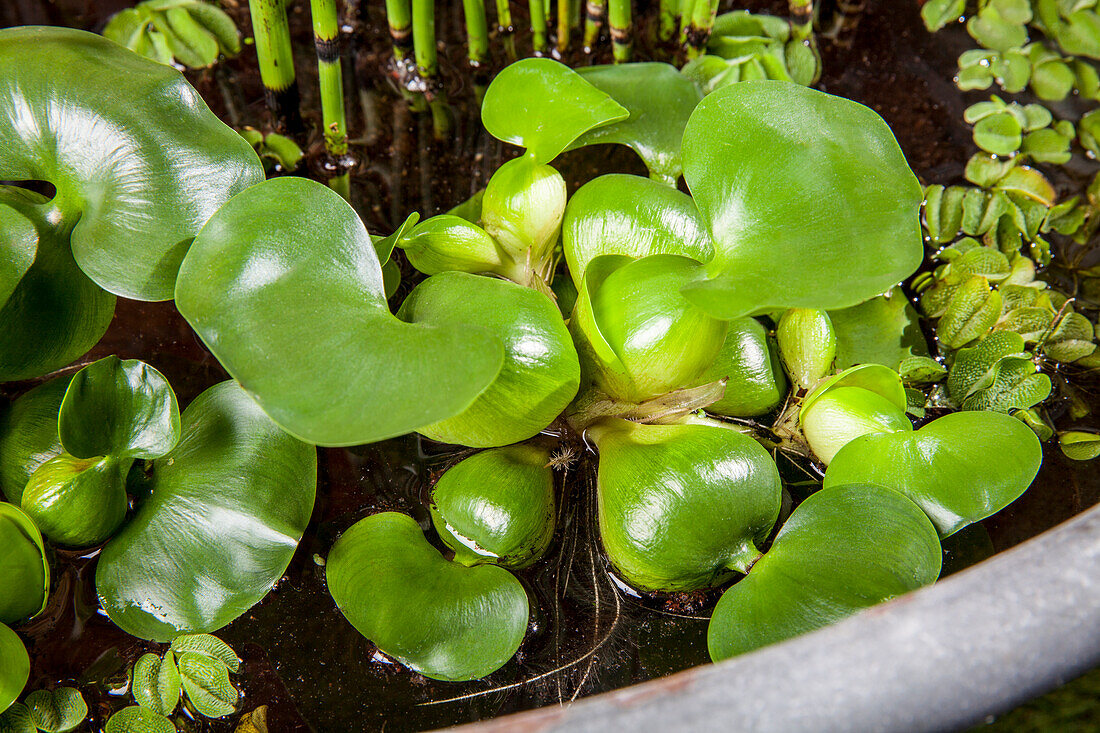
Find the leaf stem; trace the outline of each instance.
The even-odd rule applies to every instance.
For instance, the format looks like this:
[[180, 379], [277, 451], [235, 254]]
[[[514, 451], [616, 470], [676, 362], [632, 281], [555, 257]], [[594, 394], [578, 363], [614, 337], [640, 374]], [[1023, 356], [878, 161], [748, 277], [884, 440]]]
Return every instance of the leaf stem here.
[[632, 0], [609, 0], [609, 25], [615, 63], [624, 63], [630, 60], [632, 52]]
[[278, 124], [293, 132], [301, 132], [303, 127], [299, 106], [299, 95], [295, 75], [289, 28], [285, 7], [285, 0], [248, 0], [261, 79], [265, 89], [265, 99]]
[[[311, 11], [318, 64], [325, 146], [334, 163], [340, 165], [348, 150], [348, 141], [342, 71], [339, 44], [339, 26], [335, 0], [311, 0]], [[329, 185], [346, 199], [350, 197], [350, 175], [345, 172], [329, 180]]]

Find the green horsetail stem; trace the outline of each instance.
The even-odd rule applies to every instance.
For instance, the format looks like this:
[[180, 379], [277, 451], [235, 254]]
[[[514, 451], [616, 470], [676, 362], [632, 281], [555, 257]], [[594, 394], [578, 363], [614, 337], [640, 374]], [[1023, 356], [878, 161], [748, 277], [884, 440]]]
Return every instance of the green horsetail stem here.
[[463, 0], [463, 4], [468, 41], [468, 57], [472, 67], [480, 67], [488, 58], [488, 27], [484, 0]]
[[814, 7], [813, 0], [789, 0], [789, 7], [792, 36], [795, 40], [807, 41], [813, 37], [813, 25]]
[[407, 58], [412, 50], [412, 16], [410, 0], [386, 0], [387, 19], [393, 44], [394, 57], [400, 62]]
[[434, 4], [433, 0], [412, 0], [412, 16], [413, 42], [416, 60], [419, 72], [424, 79], [434, 79], [438, 72], [438, 65], [436, 44]]
[[[311, 11], [318, 64], [325, 146], [328, 153], [336, 159], [347, 155], [348, 142], [342, 72], [339, 44], [339, 27], [335, 0], [311, 0]], [[348, 172], [329, 180], [329, 185], [346, 199], [350, 199], [350, 181]]]
[[594, 49], [598, 41], [600, 32], [603, 22], [603, 18], [606, 8], [607, 0], [588, 0], [585, 3], [585, 17], [584, 48], [587, 53], [591, 53]]
[[508, 59], [513, 61], [517, 58], [514, 34], [515, 30], [510, 9], [510, 0], [496, 0], [497, 22], [497, 33], [503, 40]]
[[673, 39], [676, 33], [677, 27], [677, 20], [679, 13], [679, 4], [678, 0], [660, 0], [659, 7], [659, 13], [658, 36], [659, 40], [668, 42]]
[[295, 75], [289, 28], [285, 7], [285, 0], [248, 0], [261, 79], [265, 89], [265, 99], [277, 122], [283, 124], [292, 131], [299, 132], [303, 129], [299, 107], [299, 95]]
[[573, 8], [573, 2], [579, 2], [579, 0], [558, 0], [557, 15], [557, 30], [558, 34], [557, 43], [557, 49], [561, 52], [565, 52], [568, 48], [570, 44], [570, 37], [572, 25]]
[[691, 10], [690, 22], [685, 29], [685, 38], [689, 57], [694, 57], [700, 54], [707, 44], [718, 10], [719, 0], [696, 0]]
[[544, 0], [530, 0], [530, 15], [533, 39], [533, 49], [536, 55], [544, 55], [548, 49], [548, 40], [546, 14]]
[[632, 11], [631, 0], [609, 0], [608, 10], [609, 26], [615, 63], [623, 63], [630, 61], [632, 50]]

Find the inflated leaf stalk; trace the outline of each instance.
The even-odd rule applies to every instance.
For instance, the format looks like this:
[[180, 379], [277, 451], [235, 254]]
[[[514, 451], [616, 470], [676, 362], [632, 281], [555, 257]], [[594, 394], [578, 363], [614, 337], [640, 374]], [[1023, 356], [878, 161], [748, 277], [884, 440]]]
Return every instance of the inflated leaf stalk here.
[[289, 177], [270, 180], [235, 197], [204, 227], [181, 267], [177, 288], [177, 307], [226, 369], [282, 428], [308, 442], [324, 445], [356, 445], [404, 434], [463, 412], [496, 379], [504, 359], [504, 346], [497, 336], [477, 327], [403, 322], [388, 312], [378, 255], [361, 221], [349, 204], [325, 186], [305, 179]]
[[736, 83], [705, 96], [688, 121], [682, 145], [685, 180], [714, 240], [715, 255], [708, 265], [709, 279], [690, 282], [684, 289], [685, 297], [712, 314], [726, 319], [794, 307], [828, 309], [849, 307], [883, 292], [910, 275], [922, 261], [923, 248], [919, 214], [923, 193], [888, 126], [876, 113], [857, 103], [785, 82]]
[[787, 394], [789, 385], [774, 344], [769, 341], [764, 327], [757, 319], [745, 317], [729, 322], [725, 339], [717, 356], [699, 380], [700, 385], [726, 379], [724, 397], [705, 407], [708, 413], [738, 417], [753, 417], [765, 414], [779, 406]]
[[656, 254], [678, 254], [703, 263], [713, 258], [714, 251], [706, 223], [701, 217], [692, 199], [676, 189], [642, 177], [622, 174], [602, 175], [585, 184], [569, 199], [562, 224], [562, 239], [564, 256], [571, 276], [578, 291], [582, 290], [587, 265], [597, 256], [614, 254], [638, 258]]
[[0, 622], [0, 713], [4, 712], [16, 701], [23, 690], [29, 678], [30, 664], [28, 654], [22, 641], [17, 634], [4, 624]]
[[12, 503], [0, 502], [0, 567], [3, 571], [5, 592], [0, 597], [0, 624], [14, 623], [37, 615], [46, 607], [50, 582], [50, 570], [41, 533], [28, 516]]
[[483, 196], [480, 220], [485, 230], [513, 260], [530, 268], [537, 268], [550, 259], [558, 237], [567, 197], [565, 180], [554, 168], [524, 157], [506, 162], [491, 177]]
[[589, 427], [588, 434], [599, 450], [597, 494], [601, 541], [614, 567], [624, 580], [640, 589], [650, 591], [686, 591], [718, 585], [737, 573], [745, 573], [760, 556], [759, 546], [767, 537], [779, 515], [782, 489], [776, 465], [762, 446], [750, 437], [727, 428], [708, 425], [644, 425], [623, 420], [608, 420]]
[[418, 432], [434, 440], [476, 447], [502, 446], [532, 437], [550, 424], [576, 395], [580, 378], [580, 368], [576, 351], [557, 308], [546, 295], [507, 281], [456, 272], [446, 272], [432, 276], [417, 286], [408, 296], [398, 312], [398, 317], [412, 324], [423, 324], [461, 332], [489, 334], [504, 345], [504, 363], [495, 380], [462, 412], [453, 417], [417, 428]]
[[67, 733], [82, 723], [88, 715], [88, 707], [80, 692], [73, 688], [63, 687], [54, 690], [38, 690], [28, 695], [24, 702], [28, 709], [30, 720], [37, 730], [47, 733]]
[[206, 390], [183, 411], [181, 439], [170, 453], [152, 462], [151, 495], [139, 506], [132, 520], [106, 545], [97, 563], [96, 584], [101, 605], [113, 622], [133, 637], [164, 642], [184, 633], [213, 631], [221, 628], [260, 601], [286, 570], [312, 513], [316, 484], [316, 450], [281, 431], [234, 381], [227, 381]]
[[939, 418], [913, 432], [870, 435], [854, 440], [838, 452], [829, 466], [824, 479], [824, 487], [853, 483], [874, 484], [902, 492], [923, 509], [944, 538], [971, 524], [994, 514], [1021, 496], [1037, 475], [1042, 459], [1041, 444], [1033, 431], [1019, 419], [1000, 413], [975, 411], [952, 413]]
[[120, 527], [128, 508], [126, 477], [134, 461], [158, 458], [174, 448], [180, 433], [180, 419], [176, 398], [166, 379], [155, 369], [137, 360], [122, 361], [113, 355], [82, 368], [72, 377], [58, 410], [58, 432], [63, 452], [41, 464], [31, 475], [21, 493], [22, 507], [52, 542], [77, 547], [93, 546], [109, 538]]
[[8, 410], [0, 410], [0, 487], [8, 501], [20, 506], [24, 488], [32, 474], [45, 462], [61, 454], [63, 450], [58, 435], [58, 414], [70, 381], [71, 376], [61, 376], [37, 386], [15, 399]]
[[776, 336], [781, 359], [792, 382], [803, 389], [810, 388], [831, 372], [836, 354], [836, 335], [829, 317], [825, 311], [815, 309], [791, 308], [784, 313], [776, 326]]
[[329, 591], [342, 613], [356, 629], [386, 653], [412, 669], [436, 680], [469, 680], [483, 677], [499, 669], [515, 654], [526, 632], [529, 610], [527, 595], [519, 581], [507, 570], [490, 564], [469, 567], [445, 560], [426, 540], [417, 522], [405, 515], [386, 511], [360, 520], [339, 538], [326, 560], [326, 574]]
[[702, 265], [687, 257], [660, 253], [636, 261], [624, 255], [602, 255], [589, 264], [570, 325], [586, 375], [601, 390], [615, 399], [638, 402], [696, 383], [718, 356], [727, 334], [727, 323], [708, 315], [681, 295], [682, 285], [702, 276]]
[[906, 414], [907, 400], [904, 387], [897, 372], [880, 365], [860, 365], [849, 369], [821, 384], [804, 399], [799, 414], [799, 423], [806, 440], [822, 463], [829, 465], [838, 451], [854, 439], [868, 434], [902, 432], [912, 432], [913, 426]]
[[771, 547], [744, 578], [725, 592], [713, 612], [708, 631], [709, 656], [716, 662], [829, 625], [863, 609], [904, 594], [935, 581], [940, 573], [942, 553], [937, 532], [920, 508], [904, 496], [887, 488], [858, 485], [839, 485], [819, 491], [804, 501], [784, 524]]
[[482, 109], [482, 120], [487, 131], [498, 139], [527, 148], [527, 155], [538, 163], [547, 164], [589, 129], [628, 118], [629, 111], [568, 67], [552, 59], [532, 58], [511, 64], [498, 74], [487, 89]]
[[430, 510], [433, 524], [443, 542], [455, 553], [454, 560], [466, 565], [491, 563], [513, 568], [522, 568], [538, 560], [550, 544], [555, 526], [555, 495], [549, 450], [535, 446], [520, 444], [483, 451], [465, 459], [446, 471], [433, 488]]
[[606, 93], [629, 111], [629, 118], [595, 128], [581, 135], [570, 147], [575, 148], [602, 143], [615, 143], [629, 146], [642, 158], [652, 178], [674, 187], [682, 173], [681, 142], [688, 119], [702, 97], [696, 85], [669, 63], [635, 63], [626, 65], [605, 65], [579, 68], [578, 73], [587, 81]]
[[139, 56], [96, 34], [47, 26], [0, 29], [0, 117], [11, 122], [0, 128], [0, 181], [47, 180], [58, 192], [51, 201], [0, 186], [0, 260], [16, 262], [15, 268], [0, 268], [0, 381], [30, 378], [63, 367], [93, 346], [110, 322], [115, 295], [142, 300], [172, 299], [177, 270], [192, 239], [209, 217], [234, 194], [264, 179], [262, 166], [248, 143], [216, 117], [177, 70]]

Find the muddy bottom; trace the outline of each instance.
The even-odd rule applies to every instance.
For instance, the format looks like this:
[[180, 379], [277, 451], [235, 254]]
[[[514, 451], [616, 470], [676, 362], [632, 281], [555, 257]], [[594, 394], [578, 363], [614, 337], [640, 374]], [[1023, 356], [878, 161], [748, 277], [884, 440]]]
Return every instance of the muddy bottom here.
[[[264, 601], [220, 633], [244, 659], [238, 686], [243, 690], [243, 712], [267, 704], [271, 731], [416, 730], [468, 722], [542, 705], [556, 704], [706, 663], [706, 621], [717, 594], [641, 598], [618, 586], [608, 572], [592, 527], [593, 457], [582, 453], [567, 473], [558, 475], [562, 510], [556, 541], [543, 561], [519, 574], [532, 597], [532, 628], [515, 659], [487, 679], [469, 683], [435, 683], [391, 663], [341, 617], [325, 588], [322, 563], [335, 538], [358, 519], [381, 509], [405, 510], [429, 527], [423, 503], [433, 476], [462, 454], [412, 436], [358, 448], [320, 450], [320, 480], [314, 517], [286, 575]], [[451, 117], [450, 130], [437, 130], [430, 115], [413, 113], [389, 75], [389, 42], [382, 3], [349, 3], [346, 93], [356, 166], [352, 174], [353, 202], [372, 233], [388, 233], [415, 209], [425, 218], [451, 208], [481, 188], [502, 161], [518, 152], [492, 139], [479, 125], [476, 82], [466, 67], [460, 3], [440, 3], [437, 32], [444, 45], [440, 60]], [[892, 126], [911, 165], [924, 182], [961, 183], [963, 166], [973, 149], [961, 112], [982, 95], [963, 95], [952, 84], [957, 54], [972, 44], [961, 27], [930, 36], [921, 25], [916, 0], [869, 0], [863, 13], [847, 18], [838, 37], [821, 41], [825, 67], [821, 89], [870, 105]], [[126, 668], [144, 652], [164, 649], [126, 636], [98, 612], [94, 589], [94, 553], [57, 553], [54, 563], [56, 586], [46, 613], [21, 629], [34, 662], [29, 689], [77, 683], [90, 703], [90, 730], [99, 730], [111, 712], [127, 705]], [[948, 546], [944, 565], [954, 571], [1046, 530], [1100, 500], [1100, 479], [1094, 466], [1067, 461], [1056, 448], [1048, 450], [1039, 479], [1021, 500]], [[226, 375], [171, 305], [121, 301], [105, 339], [81, 363], [109, 354], [145, 360], [169, 377], [183, 405]], [[188, 74], [213, 109], [229, 123], [271, 129], [250, 44], [239, 57], [212, 70]], [[0, 24], [45, 23], [97, 30], [127, 0], [7, 0], [0, 9]], [[323, 178], [325, 159], [317, 130], [315, 59], [308, 27], [308, 2], [291, 3], [298, 72], [308, 133], [298, 138], [309, 153], [305, 172]], [[600, 173], [646, 171], [631, 151], [604, 146], [566, 155], [558, 162], [572, 190]], [[669, 52], [646, 42], [655, 8], [641, 2], [636, 58], [668, 59]], [[237, 716], [221, 721], [195, 720], [194, 730], [232, 731]], [[249, 28], [245, 0], [224, 0], [242, 28]], [[736, 6], [784, 14], [786, 2], [743, 2]], [[404, 262], [405, 281], [393, 302], [400, 302], [417, 278]], [[521, 31], [514, 37], [520, 56], [529, 52], [530, 38]], [[506, 63], [502, 43], [494, 42], [493, 69]], [[0, 396], [16, 397], [28, 384], [0, 386]], [[593, 61], [574, 50], [565, 59], [576, 65]], [[521, 4], [513, 3], [518, 28], [526, 25]], [[608, 61], [606, 38], [594, 61]]]

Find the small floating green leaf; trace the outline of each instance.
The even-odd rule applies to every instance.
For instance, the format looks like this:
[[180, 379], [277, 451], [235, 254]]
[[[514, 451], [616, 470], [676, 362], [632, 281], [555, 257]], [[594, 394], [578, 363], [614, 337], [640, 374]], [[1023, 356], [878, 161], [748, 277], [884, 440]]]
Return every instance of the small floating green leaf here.
[[144, 655], [135, 663], [132, 674], [132, 693], [138, 704], [145, 708], [166, 716], [172, 713], [178, 704], [181, 696], [182, 683], [174, 655], [170, 653], [161, 657], [155, 654], [150, 653]]
[[0, 714], [9, 709], [21, 694], [29, 678], [30, 666], [29, 657], [22, 641], [17, 634], [4, 624], [0, 622]]
[[29, 708], [32, 723], [43, 733], [67, 733], [77, 727], [88, 716], [88, 708], [80, 692], [73, 688], [62, 687], [52, 691], [39, 690], [29, 694], [23, 703]]

